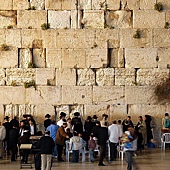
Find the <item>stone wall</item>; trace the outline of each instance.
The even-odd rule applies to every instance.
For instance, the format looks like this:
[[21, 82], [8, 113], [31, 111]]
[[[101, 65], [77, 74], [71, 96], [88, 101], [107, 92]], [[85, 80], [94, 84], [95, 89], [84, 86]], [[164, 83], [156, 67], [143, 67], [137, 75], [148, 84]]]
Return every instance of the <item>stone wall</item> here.
[[[170, 111], [170, 103], [159, 104], [153, 90], [160, 82], [169, 78], [170, 72], [170, 30], [164, 28], [166, 22], [170, 22], [170, 0], [159, 0], [163, 5], [164, 9], [159, 12], [153, 8], [157, 0], [50, 0], [6, 0], [0, 2], [0, 43], [1, 47], [0, 52], [0, 92], [1, 96], [0, 103], [1, 112], [0, 119], [2, 120], [5, 115], [12, 116], [17, 115], [21, 118], [23, 114], [28, 113], [33, 114], [40, 125], [45, 114], [49, 113], [56, 119], [61, 111], [65, 111], [68, 116], [72, 116], [75, 111], [79, 111], [84, 119], [88, 115], [97, 114], [100, 118], [103, 113], [108, 113], [110, 122], [114, 119], [123, 119], [128, 115], [132, 115], [132, 119], [136, 124], [138, 115], [150, 114], [154, 119], [159, 130], [161, 126], [161, 119], [165, 113]], [[46, 30], [42, 30], [42, 25], [50, 23], [50, 28]], [[34, 82], [36, 86], [27, 88], [25, 84], [30, 82]], [[136, 32], [139, 32], [140, 36], [135, 38]]]

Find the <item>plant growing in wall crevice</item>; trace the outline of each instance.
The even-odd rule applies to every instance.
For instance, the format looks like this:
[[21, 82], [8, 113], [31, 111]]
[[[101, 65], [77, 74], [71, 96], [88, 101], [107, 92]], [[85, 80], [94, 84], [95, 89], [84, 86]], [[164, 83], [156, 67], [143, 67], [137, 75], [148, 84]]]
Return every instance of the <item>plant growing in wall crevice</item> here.
[[163, 4], [160, 2], [154, 4], [154, 9], [160, 12], [161, 11], [163, 10]]
[[4, 51], [8, 51], [9, 50], [9, 46], [6, 45], [8, 44], [1, 44], [1, 50]]
[[36, 87], [36, 85], [34, 80], [28, 82], [24, 82], [24, 87], [27, 88], [32, 87], [32, 85], [35, 89]]
[[37, 67], [34, 63], [30, 62], [28, 64], [28, 68], [37, 68]]
[[50, 28], [50, 24], [49, 23], [45, 23], [41, 25], [41, 29], [44, 30], [46, 30]]
[[141, 31], [138, 29], [137, 28], [135, 35], [134, 33], [133, 38], [139, 39], [140, 37], [141, 39]]
[[168, 22], [166, 22], [164, 27], [165, 29], [169, 29], [170, 27], [170, 23]]

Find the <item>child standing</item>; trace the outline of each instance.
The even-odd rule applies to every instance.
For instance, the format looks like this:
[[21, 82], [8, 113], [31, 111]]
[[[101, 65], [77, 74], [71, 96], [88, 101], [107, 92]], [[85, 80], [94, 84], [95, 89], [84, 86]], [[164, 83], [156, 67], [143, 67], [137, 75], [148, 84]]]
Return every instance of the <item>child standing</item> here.
[[94, 160], [94, 150], [96, 147], [96, 143], [94, 139], [93, 140], [93, 136], [91, 133], [90, 138], [88, 141], [88, 144], [90, 156], [90, 160], [93, 164]]
[[73, 137], [70, 138], [70, 150], [74, 151], [73, 152], [72, 158], [72, 162], [77, 163], [78, 163], [79, 159], [79, 151], [83, 146], [83, 139], [80, 137], [79, 137], [77, 132], [73, 132]]

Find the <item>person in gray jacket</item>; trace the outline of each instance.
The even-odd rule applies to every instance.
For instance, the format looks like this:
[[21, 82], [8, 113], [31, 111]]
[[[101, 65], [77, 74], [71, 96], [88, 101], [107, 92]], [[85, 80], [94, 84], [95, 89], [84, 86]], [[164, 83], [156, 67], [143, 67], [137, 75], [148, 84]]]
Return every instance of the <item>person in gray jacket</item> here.
[[73, 152], [72, 158], [72, 162], [77, 163], [79, 160], [79, 151], [83, 146], [83, 139], [80, 137], [79, 137], [77, 132], [73, 132], [73, 134], [74, 136], [70, 138], [70, 150], [74, 151]]
[[6, 134], [6, 129], [1, 123], [0, 121], [0, 159], [4, 158], [3, 157], [3, 150], [4, 152], [3, 143], [4, 138], [5, 140]]

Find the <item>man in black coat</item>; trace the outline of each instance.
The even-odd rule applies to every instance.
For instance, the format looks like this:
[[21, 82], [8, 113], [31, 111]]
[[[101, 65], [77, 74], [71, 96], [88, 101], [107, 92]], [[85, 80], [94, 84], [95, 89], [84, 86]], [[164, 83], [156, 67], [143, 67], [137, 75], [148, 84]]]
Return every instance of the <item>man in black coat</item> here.
[[97, 132], [96, 130], [94, 136], [95, 134], [95, 136], [98, 140], [98, 145], [100, 146], [100, 150], [99, 163], [98, 165], [101, 166], [105, 166], [105, 164], [103, 164], [103, 161], [105, 157], [106, 153], [106, 146], [108, 138], [108, 128], [106, 127], [101, 127], [100, 122], [98, 122], [96, 123], [100, 126], [97, 127]]
[[41, 150], [41, 168], [42, 170], [47, 169], [45, 170], [50, 170], [51, 168], [52, 155], [54, 148], [55, 144], [53, 140], [49, 135], [50, 135], [50, 132], [48, 131], [46, 131], [44, 136], [40, 138], [39, 145], [39, 146]]
[[10, 131], [10, 149], [12, 154], [11, 155], [11, 161], [16, 161], [16, 160], [18, 149], [17, 144], [18, 146], [19, 131], [17, 127], [18, 125], [17, 124], [13, 124], [13, 127]]

